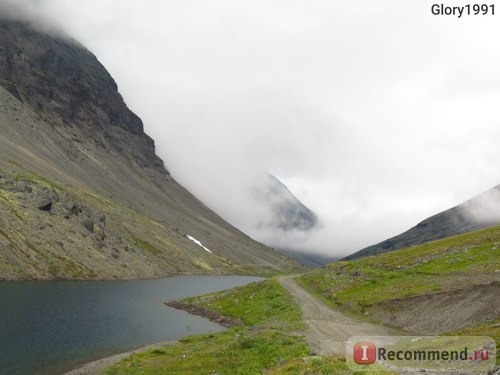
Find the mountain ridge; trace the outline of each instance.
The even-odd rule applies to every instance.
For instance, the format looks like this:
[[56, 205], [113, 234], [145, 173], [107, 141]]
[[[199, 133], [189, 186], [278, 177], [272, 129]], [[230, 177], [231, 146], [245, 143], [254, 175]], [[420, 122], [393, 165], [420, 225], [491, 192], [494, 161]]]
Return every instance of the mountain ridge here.
[[376, 244], [369, 246], [358, 251], [343, 258], [343, 260], [350, 260], [382, 253], [425, 243], [431, 241], [469, 232], [491, 226], [500, 224], [500, 184], [458, 205], [434, 215], [422, 221], [415, 226], [398, 235]]

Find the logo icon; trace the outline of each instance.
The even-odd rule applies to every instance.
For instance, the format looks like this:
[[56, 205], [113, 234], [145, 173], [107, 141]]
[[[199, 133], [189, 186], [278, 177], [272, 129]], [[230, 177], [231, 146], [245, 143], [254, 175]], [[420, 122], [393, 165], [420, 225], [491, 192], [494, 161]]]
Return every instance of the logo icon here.
[[358, 364], [373, 364], [376, 360], [376, 352], [377, 350], [376, 345], [370, 342], [358, 342], [354, 347], [353, 355], [354, 357], [354, 361]]

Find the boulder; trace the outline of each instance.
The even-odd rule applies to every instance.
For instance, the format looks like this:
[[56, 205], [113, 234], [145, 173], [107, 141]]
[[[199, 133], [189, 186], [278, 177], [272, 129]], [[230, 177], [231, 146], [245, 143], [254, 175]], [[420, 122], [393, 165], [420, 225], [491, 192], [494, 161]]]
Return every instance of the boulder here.
[[89, 231], [89, 232], [93, 233], [94, 231], [94, 222], [90, 219], [84, 219], [82, 222], [83, 227]]
[[44, 197], [40, 199], [37, 206], [38, 208], [39, 209], [43, 211], [50, 211], [54, 202], [53, 203], [53, 199], [50, 197]]

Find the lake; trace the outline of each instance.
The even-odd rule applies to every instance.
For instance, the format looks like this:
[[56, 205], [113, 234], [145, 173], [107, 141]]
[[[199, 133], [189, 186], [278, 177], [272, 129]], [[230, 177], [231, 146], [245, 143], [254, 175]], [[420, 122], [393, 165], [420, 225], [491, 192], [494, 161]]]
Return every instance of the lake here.
[[222, 327], [205, 319], [166, 306], [164, 302], [188, 296], [197, 295], [242, 285], [262, 279], [257, 277], [237, 276], [180, 276], [163, 279], [131, 281], [46, 281], [0, 282], [0, 375], [51, 375], [63, 373], [83, 363], [157, 342], [175, 340], [185, 335], [221, 331]]

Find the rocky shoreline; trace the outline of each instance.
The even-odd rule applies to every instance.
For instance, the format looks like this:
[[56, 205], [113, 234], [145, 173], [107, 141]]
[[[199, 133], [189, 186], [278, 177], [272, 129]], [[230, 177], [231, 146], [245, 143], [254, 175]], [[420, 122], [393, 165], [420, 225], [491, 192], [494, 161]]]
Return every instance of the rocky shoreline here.
[[206, 309], [197, 305], [192, 304], [184, 302], [181, 300], [175, 300], [164, 303], [168, 306], [177, 309], [185, 311], [191, 314], [200, 316], [209, 319], [209, 320], [222, 326], [228, 328], [236, 326], [243, 324], [241, 320], [231, 318], [223, 315], [217, 312]]

